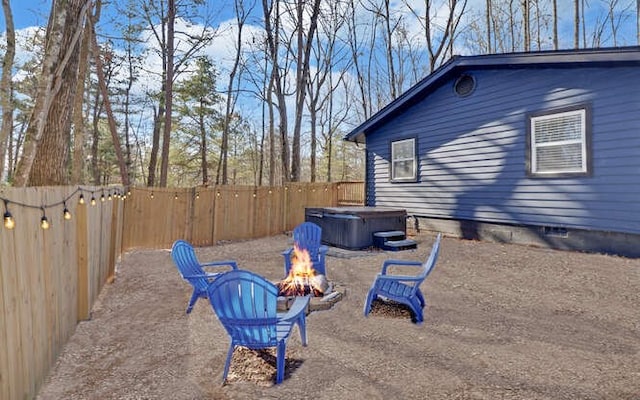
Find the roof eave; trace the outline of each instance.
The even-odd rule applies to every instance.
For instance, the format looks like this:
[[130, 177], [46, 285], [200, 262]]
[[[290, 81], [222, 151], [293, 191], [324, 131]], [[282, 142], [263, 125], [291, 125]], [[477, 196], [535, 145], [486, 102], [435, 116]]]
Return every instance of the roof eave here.
[[480, 68], [521, 68], [525, 66], [533, 68], [540, 68], [563, 65], [574, 67], [584, 65], [640, 65], [640, 46], [633, 47], [598, 49], [553, 51], [547, 51], [532, 53], [517, 53], [470, 56], [455, 56], [436, 70], [379, 111], [345, 136], [343, 140], [364, 143], [367, 132], [408, 104], [418, 95], [449, 75], [454, 71], [459, 69]]

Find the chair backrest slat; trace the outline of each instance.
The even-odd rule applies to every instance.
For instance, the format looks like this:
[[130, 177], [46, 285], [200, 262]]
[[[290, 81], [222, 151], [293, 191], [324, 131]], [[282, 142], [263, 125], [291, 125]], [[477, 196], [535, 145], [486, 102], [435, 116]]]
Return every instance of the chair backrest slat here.
[[208, 292], [211, 305], [223, 325], [234, 341], [249, 346], [253, 345], [257, 347], [272, 346], [277, 345], [277, 297], [278, 291], [275, 285], [261, 277], [248, 271], [240, 270], [234, 270], [224, 274], [208, 286]]
[[434, 243], [430, 254], [427, 260], [423, 265], [423, 270], [420, 275], [424, 280], [433, 269], [437, 261], [439, 254], [441, 238], [441, 233], [439, 233]]
[[171, 255], [182, 277], [201, 290], [206, 290], [208, 283], [207, 279], [203, 278], [195, 278], [194, 276], [206, 274], [202, 269], [191, 244], [183, 240], [177, 240], [173, 245]]

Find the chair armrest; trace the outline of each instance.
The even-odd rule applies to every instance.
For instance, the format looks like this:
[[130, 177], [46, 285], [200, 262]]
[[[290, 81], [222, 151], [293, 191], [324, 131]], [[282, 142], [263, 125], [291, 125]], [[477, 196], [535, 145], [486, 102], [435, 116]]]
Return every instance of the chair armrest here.
[[326, 245], [321, 245], [318, 250], [318, 253], [322, 255], [325, 255], [328, 251], [328, 246]]
[[418, 276], [396, 275], [386, 275], [378, 274], [376, 277], [376, 281], [380, 280], [395, 281], [416, 282], [418, 282], [424, 280], [424, 277]]
[[308, 295], [303, 297], [296, 297], [292, 305], [289, 309], [285, 314], [279, 315], [279, 320], [292, 322], [299, 318], [300, 314], [304, 313], [310, 301], [310, 296]]
[[283, 251], [282, 254], [284, 256], [290, 256], [292, 253], [294, 249], [292, 246], [291, 248], [289, 248]]
[[237, 262], [234, 260], [225, 260], [221, 261], [217, 261], [204, 263], [200, 263], [201, 267], [220, 266], [231, 266], [232, 268], [237, 270], [238, 268]]
[[222, 273], [204, 273], [206, 274], [189, 275], [183, 276], [184, 279], [188, 279], [203, 278], [207, 279], [212, 278], [214, 278], [221, 274]]
[[404, 267], [402, 266], [418, 267], [422, 267], [423, 263], [419, 261], [409, 260], [397, 260], [392, 259], [388, 260], [385, 260], [383, 264], [381, 272], [384, 276], [387, 272], [388, 267], [393, 266], [397, 266]]

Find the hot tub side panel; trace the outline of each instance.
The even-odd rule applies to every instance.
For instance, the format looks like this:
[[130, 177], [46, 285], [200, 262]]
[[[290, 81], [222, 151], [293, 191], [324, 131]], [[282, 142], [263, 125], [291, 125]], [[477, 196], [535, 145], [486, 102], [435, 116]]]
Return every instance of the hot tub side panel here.
[[329, 210], [314, 208], [316, 209], [306, 209], [305, 216], [306, 221], [315, 223], [322, 228], [322, 242], [328, 245], [351, 250], [355, 250], [364, 249], [373, 246], [373, 235], [376, 232], [387, 231], [401, 231], [406, 233], [406, 211], [397, 211], [391, 212], [387, 211], [378, 213], [370, 212], [360, 214], [356, 212], [352, 213], [343, 213], [329, 212]]

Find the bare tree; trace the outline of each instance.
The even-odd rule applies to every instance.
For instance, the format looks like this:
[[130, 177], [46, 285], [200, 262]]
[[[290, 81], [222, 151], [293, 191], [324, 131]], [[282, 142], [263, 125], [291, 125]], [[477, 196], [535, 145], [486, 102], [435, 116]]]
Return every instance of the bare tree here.
[[[275, 0], [269, 3], [269, 0], [262, 0], [265, 28], [265, 33], [268, 53], [271, 65], [271, 81], [268, 98], [271, 98], [271, 92], [275, 95], [277, 104], [278, 114], [278, 129], [280, 137], [280, 144], [279, 142], [283, 178], [286, 182], [290, 180], [290, 163], [289, 159], [290, 153], [288, 136], [287, 108], [283, 80], [282, 67], [279, 54], [280, 50], [280, 42], [279, 38], [280, 28], [280, 14], [279, 1]], [[273, 114], [270, 119], [274, 121]]]
[[291, 176], [291, 180], [295, 182], [300, 180], [301, 158], [301, 138], [302, 118], [306, 95], [307, 86], [307, 82], [309, 78], [310, 58], [311, 50], [313, 41], [317, 27], [317, 23], [321, 0], [313, 0], [308, 21], [308, 31], [304, 31], [306, 24], [304, 13], [305, 1], [299, 0], [296, 3], [296, 15], [297, 49], [296, 72], [295, 108], [294, 125], [292, 145]]
[[160, 180], [160, 187], [167, 187], [170, 141], [172, 122], [173, 90], [174, 68], [174, 56], [175, 50], [174, 46], [176, 9], [175, 0], [168, 0], [167, 27], [166, 58], [166, 65], [164, 91], [165, 105], [165, 116], [162, 145]]
[[[169, 33], [169, 29], [174, 30], [175, 26], [174, 22], [177, 15], [188, 20], [195, 17], [188, 12], [188, 8], [194, 0], [187, 0], [177, 3], [173, 0], [162, 0], [158, 1], [150, 0], [141, 0], [142, 17], [151, 33], [151, 37], [155, 40], [157, 53], [161, 60], [162, 67], [161, 76], [161, 88], [157, 97], [157, 104], [154, 109], [154, 124], [148, 171], [147, 186], [154, 186], [156, 182], [156, 171], [159, 151], [161, 151], [160, 186], [166, 186], [167, 181], [171, 114], [170, 110], [169, 97], [171, 89], [167, 82], [173, 82], [184, 70], [189, 60], [211, 41], [215, 34], [210, 28], [208, 20], [203, 22], [200, 32], [179, 32]], [[178, 55], [172, 41], [169, 45], [169, 36], [174, 36], [180, 33], [182, 48]]]
[[118, 162], [120, 174], [122, 185], [129, 186], [129, 175], [128, 175], [126, 162], [124, 158], [117, 130], [115, 118], [112, 111], [111, 104], [109, 99], [108, 90], [98, 44], [94, 26], [91, 19], [89, 18], [88, 22], [91, 33], [93, 52], [97, 75], [100, 89], [105, 110], [107, 114], [107, 119], [115, 152]]
[[3, 0], [2, 5], [5, 19], [6, 31], [6, 49], [3, 60], [2, 69], [2, 76], [0, 82], [0, 104], [2, 108], [2, 125], [0, 129], [0, 179], [2, 178], [5, 165], [5, 158], [7, 153], [9, 137], [12, 135], [13, 125], [13, 111], [14, 113], [13, 97], [12, 72], [16, 49], [16, 39], [12, 13], [9, 0]]
[[225, 112], [223, 123], [222, 137], [220, 151], [220, 161], [218, 168], [216, 180], [217, 185], [220, 181], [223, 185], [228, 183], [228, 148], [230, 129], [230, 121], [231, 117], [234, 112], [234, 107], [237, 97], [233, 93], [233, 89], [235, 82], [236, 76], [241, 59], [242, 49], [242, 43], [243, 27], [254, 5], [250, 5], [248, 9], [245, 9], [245, 4], [244, 0], [236, 0], [235, 5], [237, 29], [236, 44], [235, 42], [236, 49], [233, 66], [229, 75], [229, 79], [227, 89]]
[[577, 49], [581, 46], [579, 46], [580, 40], [580, 0], [574, 0], [574, 48]]
[[558, 23], [557, 4], [557, 0], [553, 0], [552, 5], [553, 9], [552, 13], [553, 23], [553, 46], [554, 50], [558, 50], [559, 48], [558, 35]]
[[492, 29], [492, 4], [491, 0], [486, 0], [486, 21], [487, 43], [487, 53], [490, 54], [493, 52], [492, 45], [491, 35]]
[[523, 18], [523, 25], [524, 47], [524, 51], [526, 52], [530, 51], [531, 36], [530, 21], [530, 0], [522, 0]]
[[[340, 31], [345, 23], [345, 16], [337, 3], [335, 6], [319, 14], [318, 23], [320, 27], [314, 41], [312, 52], [314, 65], [317, 67], [315, 73], [311, 74], [307, 82], [308, 97], [307, 102], [310, 120], [310, 181], [315, 183], [317, 176], [317, 159], [319, 114], [325, 109], [333, 106], [331, 102], [335, 91], [342, 80], [341, 77], [334, 85], [332, 82], [333, 74], [338, 64], [348, 64], [345, 56], [341, 56], [336, 33]], [[329, 173], [328, 177], [330, 182], [330, 171], [331, 165], [329, 161]], [[331, 123], [330, 119], [327, 123]]]
[[[369, 82], [365, 73], [365, 65], [363, 65], [361, 60], [363, 53], [364, 44], [360, 34], [361, 30], [360, 25], [357, 19], [357, 5], [355, 0], [349, 0], [347, 5], [348, 9], [346, 13], [347, 17], [347, 29], [348, 35], [345, 41], [349, 44], [351, 57], [351, 64], [353, 67], [357, 83], [359, 106], [359, 118], [366, 121], [372, 113], [372, 103], [370, 100], [367, 82]], [[372, 24], [365, 24], [366, 28]]]

